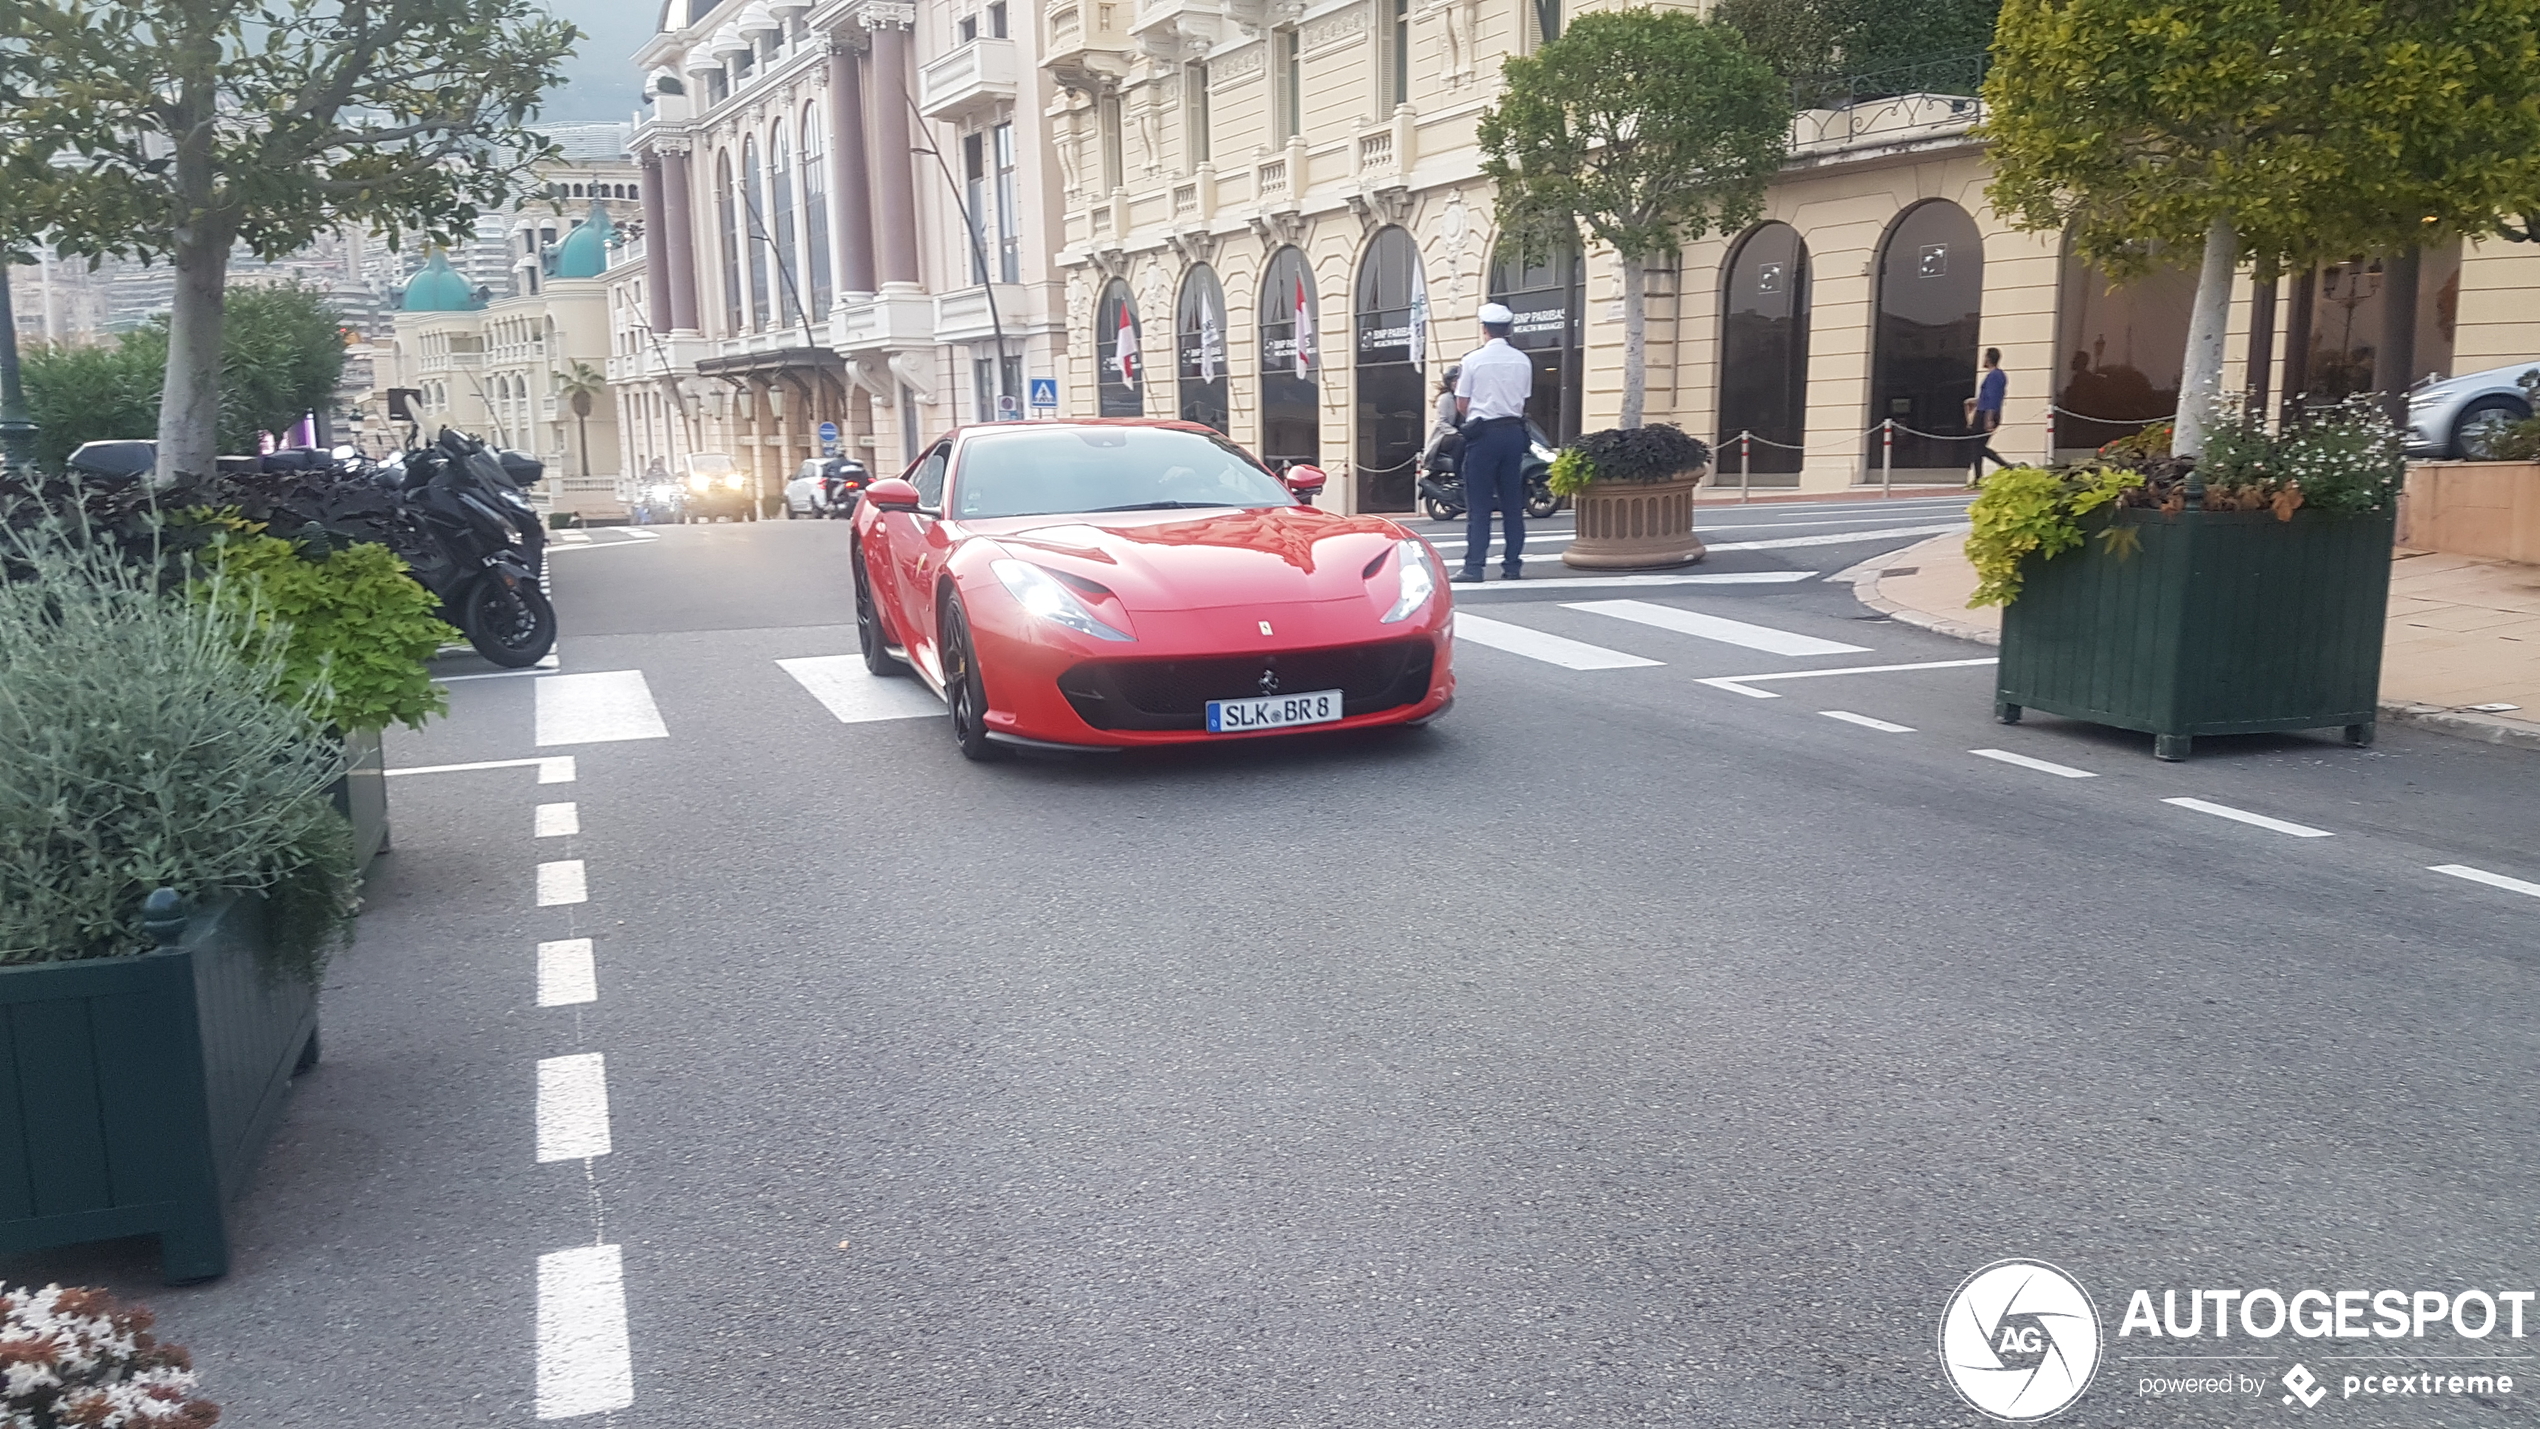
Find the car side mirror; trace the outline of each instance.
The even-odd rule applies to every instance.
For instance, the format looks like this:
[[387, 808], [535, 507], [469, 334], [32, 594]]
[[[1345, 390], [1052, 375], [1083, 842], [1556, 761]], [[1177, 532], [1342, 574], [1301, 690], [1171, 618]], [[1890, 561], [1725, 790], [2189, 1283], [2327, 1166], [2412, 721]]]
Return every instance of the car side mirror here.
[[913, 484], [901, 478], [888, 478], [871, 484], [864, 492], [864, 499], [878, 509], [884, 511], [916, 512], [920, 506], [920, 496]]
[[1308, 464], [1299, 464], [1288, 467], [1281, 478], [1293, 495], [1309, 502], [1325, 488], [1327, 481], [1326, 473], [1318, 467]]

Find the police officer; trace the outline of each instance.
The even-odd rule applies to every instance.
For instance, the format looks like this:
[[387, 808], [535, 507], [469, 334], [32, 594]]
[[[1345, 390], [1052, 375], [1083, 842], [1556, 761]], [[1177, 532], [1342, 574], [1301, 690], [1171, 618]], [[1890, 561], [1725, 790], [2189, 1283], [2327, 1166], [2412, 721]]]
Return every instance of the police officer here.
[[1507, 341], [1515, 319], [1509, 307], [1485, 302], [1478, 314], [1486, 342], [1462, 360], [1454, 395], [1465, 441], [1462, 470], [1468, 514], [1468, 534], [1462, 570], [1452, 580], [1461, 583], [1484, 581], [1490, 538], [1490, 513], [1495, 502], [1504, 517], [1503, 578], [1522, 579], [1524, 500], [1523, 462], [1528, 443], [1523, 409], [1533, 387], [1533, 363]]

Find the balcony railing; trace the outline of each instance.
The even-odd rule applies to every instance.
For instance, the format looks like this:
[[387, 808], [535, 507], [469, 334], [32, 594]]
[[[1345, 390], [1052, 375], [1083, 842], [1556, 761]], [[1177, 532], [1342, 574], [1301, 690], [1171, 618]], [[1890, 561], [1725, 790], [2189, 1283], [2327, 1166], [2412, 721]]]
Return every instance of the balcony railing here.
[[1866, 142], [1898, 142], [1965, 131], [1982, 118], [1981, 84], [1988, 67], [1988, 55], [1980, 53], [1925, 60], [1909, 65], [1854, 75], [1803, 79], [1793, 83], [1794, 114], [1789, 143], [1794, 153], [1845, 147]]

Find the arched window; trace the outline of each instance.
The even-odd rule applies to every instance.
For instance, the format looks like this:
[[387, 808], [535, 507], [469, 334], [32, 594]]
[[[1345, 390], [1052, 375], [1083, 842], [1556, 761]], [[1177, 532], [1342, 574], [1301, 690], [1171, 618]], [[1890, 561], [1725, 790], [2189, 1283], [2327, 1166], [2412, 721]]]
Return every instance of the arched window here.
[[[1798, 233], [1786, 223], [1768, 222], [1751, 229], [1739, 242], [1725, 271], [1720, 366], [1720, 420], [1713, 481], [1717, 484], [1795, 485], [1800, 471], [1805, 428], [1810, 312], [1809, 254]], [[1741, 447], [1742, 432], [1759, 439]]]
[[[824, 160], [823, 126], [817, 105], [806, 105], [801, 116], [801, 178], [805, 233], [805, 263], [808, 300], [815, 318], [825, 317], [831, 307], [833, 292]], [[851, 55], [842, 62], [854, 62]]]
[[1922, 475], [1965, 470], [1976, 445], [1966, 440], [1965, 402], [1975, 395], [1983, 284], [1981, 233], [1963, 209], [1945, 200], [1930, 200], [1907, 210], [1891, 229], [1884, 244], [1880, 266], [1866, 458], [1868, 479], [1877, 480], [1882, 467], [1882, 421], [1896, 422], [1892, 468]]
[[1414, 489], [1413, 465], [1423, 441], [1427, 403], [1423, 380], [1427, 334], [1427, 303], [1425, 281], [1417, 245], [1405, 229], [1390, 225], [1376, 233], [1362, 260], [1357, 277], [1355, 362], [1357, 510], [1371, 512], [1412, 510]]
[[1487, 291], [1488, 300], [1508, 305], [1515, 318], [1510, 344], [1528, 355], [1534, 366], [1534, 382], [1525, 415], [1559, 444], [1580, 435], [1585, 357], [1583, 341], [1583, 261], [1576, 248], [1563, 247], [1547, 254], [1525, 254], [1505, 245], [1494, 253]]
[[738, 333], [744, 327], [743, 288], [741, 269], [743, 242], [737, 207], [737, 193], [729, 155], [727, 151], [718, 153], [716, 163], [716, 195], [718, 229], [723, 250], [722, 261], [726, 333]]
[[751, 327], [762, 330], [769, 324], [771, 311], [770, 295], [771, 281], [765, 184], [755, 135], [744, 137], [742, 162], [743, 202], [747, 227]]
[[769, 174], [771, 191], [773, 254], [778, 270], [782, 321], [789, 324], [798, 320], [801, 312], [800, 284], [803, 276], [797, 243], [792, 152], [783, 120], [779, 120], [771, 133]]
[[1262, 424], [1260, 455], [1270, 464], [1320, 463], [1319, 375], [1323, 366], [1316, 336], [1317, 299], [1313, 274], [1301, 251], [1291, 244], [1273, 254], [1266, 267], [1260, 297], [1258, 326]]
[[1229, 379], [1227, 370], [1226, 307], [1222, 288], [1211, 267], [1194, 263], [1183, 280], [1175, 318], [1179, 402], [1178, 414], [1183, 420], [1201, 423], [1223, 432], [1229, 431]]
[[1144, 415], [1145, 368], [1136, 309], [1126, 282], [1115, 279], [1105, 288], [1097, 307], [1095, 341], [1098, 370], [1099, 415], [1107, 417]]

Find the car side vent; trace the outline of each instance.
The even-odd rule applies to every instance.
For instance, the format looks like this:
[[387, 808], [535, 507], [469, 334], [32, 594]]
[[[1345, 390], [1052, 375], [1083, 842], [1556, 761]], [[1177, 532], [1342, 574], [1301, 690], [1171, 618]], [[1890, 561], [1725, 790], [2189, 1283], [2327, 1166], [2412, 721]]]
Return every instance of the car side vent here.
[[1380, 552], [1362, 569], [1362, 579], [1372, 579], [1382, 567], [1391, 552], [1389, 548]]
[[1090, 579], [1061, 570], [1043, 567], [1061, 582], [1079, 594], [1098, 599], [1114, 598], [1114, 592], [1109, 588]]

